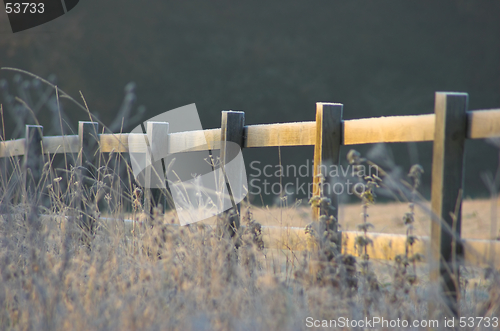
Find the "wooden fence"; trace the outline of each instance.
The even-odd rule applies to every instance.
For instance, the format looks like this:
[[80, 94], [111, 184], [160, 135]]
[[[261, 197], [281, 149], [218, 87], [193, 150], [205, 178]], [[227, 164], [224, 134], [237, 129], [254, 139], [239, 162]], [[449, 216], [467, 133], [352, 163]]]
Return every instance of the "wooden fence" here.
[[[320, 195], [319, 171], [322, 165], [339, 165], [340, 145], [352, 145], [377, 143], [433, 141], [432, 190], [431, 203], [433, 215], [430, 239], [422, 238], [415, 250], [426, 254], [426, 245], [430, 242], [431, 276], [433, 280], [442, 280], [443, 290], [447, 293], [451, 310], [456, 312], [458, 264], [462, 262], [473, 264], [492, 263], [496, 266], [500, 265], [500, 242], [461, 239], [461, 195], [463, 190], [464, 144], [466, 139], [478, 139], [500, 136], [500, 109], [468, 111], [468, 95], [464, 93], [453, 93], [437, 92], [435, 96], [435, 107], [434, 114], [372, 118], [349, 120], [342, 120], [342, 104], [328, 103], [317, 103], [316, 121], [244, 126], [244, 112], [222, 112], [221, 129], [215, 129], [174, 133], [162, 132], [170, 154], [211, 149], [221, 149], [221, 155], [225, 156], [225, 141], [235, 142], [242, 148], [289, 146], [314, 146], [314, 162], [313, 195]], [[39, 126], [27, 126], [25, 138], [0, 143], [0, 157], [25, 156], [26, 164], [33, 174], [41, 173], [40, 155], [44, 153], [81, 153], [85, 157], [98, 151], [102, 153], [146, 153], [143, 134], [99, 134], [98, 123], [80, 122], [78, 135], [59, 137], [43, 137], [43, 128]], [[406, 236], [370, 234], [374, 244], [369, 253], [374, 258], [392, 259], [398, 254], [405, 253]], [[356, 232], [345, 232], [340, 235], [344, 242], [343, 249], [348, 251], [353, 249]], [[291, 229], [299, 239], [303, 234], [303, 230]], [[317, 220], [320, 212], [317, 208], [313, 210], [313, 219]], [[338, 199], [332, 195], [332, 206], [338, 207]], [[147, 134], [152, 136], [154, 126], [150, 125]], [[336, 208], [332, 216], [338, 217]], [[278, 231], [269, 228], [269, 232]]]

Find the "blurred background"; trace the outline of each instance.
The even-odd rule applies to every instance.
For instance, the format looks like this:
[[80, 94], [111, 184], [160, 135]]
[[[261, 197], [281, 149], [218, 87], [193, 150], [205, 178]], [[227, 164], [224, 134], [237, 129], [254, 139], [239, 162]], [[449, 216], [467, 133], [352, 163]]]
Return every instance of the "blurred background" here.
[[[195, 102], [204, 128], [220, 127], [220, 111], [225, 110], [244, 110], [247, 124], [302, 121], [314, 121], [316, 101], [344, 103], [344, 119], [433, 113], [435, 91], [469, 92], [469, 109], [500, 108], [500, 1], [486, 0], [350, 1], [258, 0], [241, 2], [227, 1], [180, 1], [84, 0], [64, 16], [38, 27], [12, 34], [5, 11], [0, 11], [0, 66], [19, 68], [49, 80], [83, 104], [80, 90], [91, 111], [115, 132], [129, 130], [154, 115]], [[71, 134], [79, 120], [88, 120], [86, 113], [63, 98], [60, 104], [67, 125], [61, 130], [54, 91], [24, 75], [2, 69], [0, 73], [0, 102], [3, 106], [3, 136], [7, 139], [23, 137], [22, 125], [34, 123], [33, 117], [15, 97], [23, 99], [34, 109], [46, 135]], [[356, 146], [361, 152], [404, 176], [412, 163], [421, 163], [425, 170], [422, 191], [429, 198], [432, 143]], [[498, 149], [484, 141], [467, 141], [465, 197], [486, 197], [488, 191], [481, 178], [481, 173], [497, 171]], [[245, 150], [248, 179], [257, 173], [247, 166], [253, 160], [261, 161], [261, 166], [280, 163], [278, 148]], [[281, 148], [281, 163], [300, 165], [313, 158], [313, 147]], [[271, 203], [276, 199], [272, 195], [255, 198], [254, 203]], [[282, 183], [295, 182], [295, 178], [285, 176]], [[350, 148], [343, 149], [342, 163], [346, 164], [345, 155]], [[311, 182], [310, 178], [301, 178], [299, 182]]]

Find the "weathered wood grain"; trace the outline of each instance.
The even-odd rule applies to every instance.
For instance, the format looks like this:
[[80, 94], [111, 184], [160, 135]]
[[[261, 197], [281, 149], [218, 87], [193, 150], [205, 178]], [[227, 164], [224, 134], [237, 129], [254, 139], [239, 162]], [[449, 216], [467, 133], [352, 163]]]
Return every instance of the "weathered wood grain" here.
[[147, 169], [146, 170], [146, 187], [151, 188], [165, 188], [165, 174], [164, 165], [162, 165], [162, 159], [168, 155], [169, 137], [168, 130], [169, 132], [169, 124], [165, 122], [147, 122], [146, 129], [150, 150], [149, 148], [146, 154]]
[[[23, 155], [25, 154], [25, 142], [26, 144], [25, 138], [21, 138], [21, 139], [12, 140], [0, 142], [0, 157], [7, 157]], [[58, 139], [61, 137], [57, 137]]]
[[[340, 149], [342, 141], [342, 121], [343, 105], [331, 103], [317, 103], [316, 116], [316, 138], [314, 156], [313, 195], [321, 197], [324, 196], [330, 198], [332, 210], [322, 210], [318, 207], [314, 207], [312, 211], [313, 220], [318, 220], [321, 215], [327, 215], [332, 216], [338, 219], [338, 197], [333, 190], [336, 179], [328, 177], [328, 169], [333, 165], [338, 165], [340, 160]], [[335, 232], [338, 232], [338, 227], [336, 221], [320, 225], [322, 229], [328, 227]], [[340, 248], [340, 240], [336, 240], [336, 244]]]
[[244, 148], [263, 147], [290, 146], [299, 146], [314, 145], [316, 137], [316, 124], [313, 120], [308, 122], [283, 123], [275, 124], [256, 125], [246, 126], [245, 129], [245, 139], [246, 137]]
[[146, 154], [145, 185], [145, 204], [144, 209], [152, 215], [153, 213], [153, 207], [160, 203], [165, 206], [165, 200], [159, 201], [162, 197], [161, 193], [158, 189], [166, 189], [165, 165], [162, 159], [168, 155], [169, 123], [163, 122], [147, 122], [146, 131], [149, 144], [149, 148]]
[[78, 128], [78, 137], [80, 149], [78, 153], [77, 164], [80, 166], [77, 171], [78, 185], [78, 192], [89, 192], [88, 196], [81, 196], [82, 201], [75, 200], [75, 204], [79, 213], [79, 225], [83, 230], [81, 239], [85, 244], [89, 246], [95, 232], [96, 226], [97, 211], [91, 202], [94, 198], [93, 194], [95, 194], [92, 189], [96, 175], [96, 169], [99, 168], [99, 122], [90, 122], [80, 121]]
[[344, 136], [343, 145], [350, 145], [385, 142], [387, 143], [394, 142], [407, 142], [432, 141], [434, 137], [434, 114], [427, 115], [405, 116], [398, 116], [349, 120], [344, 121]]
[[[381, 117], [349, 120], [344, 121], [342, 145], [349, 145], [377, 143], [433, 141], [434, 135], [434, 113], [425, 115]], [[289, 146], [303, 146], [314, 145], [316, 137], [316, 124], [313, 120], [304, 122], [252, 125], [244, 127], [245, 142], [243, 147], [247, 148]], [[169, 150], [173, 153], [208, 150], [215, 150], [220, 148], [220, 128], [194, 131], [173, 133], [169, 135]], [[500, 109], [492, 109], [490, 110], [478, 110], [468, 112], [468, 125], [467, 138], [474, 139], [480, 139], [500, 136]], [[131, 151], [139, 153], [146, 153], [143, 142], [143, 134], [131, 134], [137, 136], [129, 146], [129, 134], [123, 133], [121, 134], [100, 134], [100, 152], [105, 153], [113, 152], [127, 153]], [[66, 152], [77, 153], [80, 149], [76, 136], [67, 135], [64, 139], [60, 136], [48, 137], [43, 137], [44, 153], [62, 153]], [[0, 157], [24, 155], [24, 138], [15, 140], [0, 142]], [[137, 138], [137, 144], [133, 143]]]
[[60, 153], [78, 153], [80, 149], [79, 138], [77, 135], [70, 135], [66, 136], [43, 137], [43, 145], [44, 153], [49, 153], [53, 154]]
[[449, 93], [437, 92], [435, 98], [435, 133], [433, 147], [433, 157], [431, 191], [431, 208], [434, 216], [431, 225], [431, 248], [432, 252], [431, 279], [435, 281], [441, 280], [443, 296], [451, 314], [458, 315], [458, 308], [457, 303], [459, 291], [459, 277], [458, 266], [463, 256], [463, 251], [459, 241], [461, 237], [461, 202], [464, 184], [464, 151], [467, 129], [467, 117], [468, 95], [464, 93]]
[[496, 137], [500, 136], [500, 109], [492, 109], [490, 110], [477, 110], [468, 112], [468, 128], [467, 137], [473, 139], [478, 139], [485, 138]]
[[79, 151], [78, 164], [82, 166], [86, 166], [89, 164], [93, 164], [94, 159], [96, 158], [99, 151], [99, 123], [95, 122], [91, 122], [79, 121], [78, 137], [80, 150]]
[[[123, 133], [119, 134], [99, 134], [99, 141], [100, 151], [103, 153], [108, 153], [112, 152], [121, 153], [127, 153], [131, 151], [129, 144], [129, 136], [137, 136], [137, 146], [135, 149], [139, 149], [141, 150], [136, 152], [145, 152], [147, 151], [141, 147], [143, 147], [144, 135], [142, 134], [134, 134]], [[134, 152], [136, 151], [132, 146], [132, 151]]]
[[35, 125], [26, 125], [25, 134], [25, 150], [23, 166], [23, 171], [25, 178], [25, 183], [28, 203], [38, 203], [38, 198], [40, 194], [38, 187], [43, 174], [42, 173], [45, 162], [44, 162], [42, 141], [43, 137], [43, 127]]
[[187, 132], [183, 132], [173, 133], [169, 135], [169, 150], [171, 154], [182, 152], [200, 151], [216, 149], [220, 149], [221, 133], [221, 129], [210, 129], [206, 130], [200, 130]]
[[[236, 111], [223, 111], [221, 121], [221, 136], [220, 157], [224, 180], [226, 185], [221, 185], [225, 190], [222, 196], [228, 193], [233, 203], [233, 208], [225, 212], [227, 219], [226, 229], [233, 237], [240, 226], [240, 204], [234, 201], [234, 197], [241, 197], [243, 188], [242, 168], [244, 170], [244, 164], [234, 164], [239, 162], [237, 156], [241, 151], [244, 144], [244, 121], [245, 119], [244, 112]], [[231, 162], [231, 166], [227, 165]]]

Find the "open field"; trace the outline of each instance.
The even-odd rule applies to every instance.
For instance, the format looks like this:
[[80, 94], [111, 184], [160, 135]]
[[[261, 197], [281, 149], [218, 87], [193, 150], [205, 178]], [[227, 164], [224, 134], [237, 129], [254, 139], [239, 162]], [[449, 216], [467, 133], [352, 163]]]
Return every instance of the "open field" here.
[[[492, 240], [500, 238], [500, 198], [495, 202], [491, 199], [473, 199], [464, 200], [462, 206], [462, 238]], [[251, 208], [255, 220], [264, 226], [298, 227], [305, 228], [311, 221], [311, 207], [302, 205], [292, 206], [280, 208], [281, 207], [269, 206], [264, 208], [253, 206]], [[369, 207], [369, 218], [374, 227], [373, 232], [393, 234], [406, 234], [406, 228], [403, 222], [403, 216], [408, 210], [408, 203], [378, 203]], [[358, 224], [362, 222], [361, 211], [361, 204], [343, 204], [339, 206], [339, 222], [342, 231], [355, 231]], [[430, 236], [430, 222], [429, 211], [430, 203], [425, 203], [423, 208], [415, 208], [415, 227], [414, 234], [418, 236]], [[164, 222], [170, 222], [174, 214], [166, 212]], [[496, 233], [491, 233], [493, 219], [496, 219]], [[208, 224], [215, 224], [215, 219], [210, 219], [202, 222]], [[496, 214], [492, 215], [492, 204], [496, 209]], [[132, 214], [127, 214], [126, 218], [133, 219]], [[139, 216], [140, 220], [145, 216]]]
[[[82, 233], [72, 222], [60, 222], [60, 215], [47, 216], [38, 221], [27, 212], [14, 215], [4, 215], [0, 220], [1, 265], [0, 298], [3, 309], [0, 314], [0, 324], [4, 330], [298, 330], [308, 330], [307, 318], [322, 320], [381, 318], [388, 320], [423, 321], [429, 319], [427, 301], [440, 302], [435, 285], [429, 282], [426, 264], [405, 267], [392, 261], [373, 261], [364, 268], [362, 260], [340, 255], [329, 262], [320, 260], [314, 251], [298, 251], [278, 249], [260, 249], [255, 234], [249, 231], [242, 234], [240, 247], [235, 251], [232, 241], [219, 236], [215, 228], [203, 226], [172, 227], [153, 222], [153, 227], [137, 226], [132, 237], [124, 235], [123, 227], [108, 228], [109, 232], [98, 230], [89, 247], [79, 239]], [[490, 317], [490, 326], [479, 330], [495, 330], [491, 323], [500, 314], [500, 278], [479, 268], [464, 268], [462, 272], [462, 294], [460, 308], [463, 316]], [[434, 320], [439, 322], [432, 329], [444, 329], [443, 305], [439, 305]], [[346, 327], [312, 329], [357, 329], [351, 325]], [[416, 275], [416, 281], [408, 282], [410, 275]], [[259, 221], [259, 210], [253, 220]], [[414, 331], [430, 327], [414, 327]], [[396, 326], [384, 329], [401, 329]]]
[[[496, 215], [492, 214], [492, 206], [495, 202], [490, 199], [482, 199], [480, 200], [464, 200], [462, 207], [462, 237], [470, 239], [495, 239], [500, 236], [500, 232], [491, 233], [493, 215], [497, 221], [496, 230], [500, 231], [500, 198], [496, 202]], [[373, 232], [396, 234], [406, 234], [406, 228], [403, 222], [403, 216], [408, 210], [408, 203], [378, 203], [369, 207], [369, 220], [374, 226]], [[285, 208], [259, 208], [255, 207], [252, 209], [255, 219], [263, 225], [278, 226], [304, 227], [311, 222], [311, 215], [310, 208], [306, 206], [292, 207]], [[360, 204], [339, 205], [339, 223], [344, 231], [355, 231], [357, 225], [362, 222], [361, 213], [362, 209]], [[430, 236], [430, 218], [427, 210], [430, 209], [430, 203], [425, 203], [426, 211], [422, 208], [416, 208], [415, 214], [415, 229], [414, 234], [420, 236]]]

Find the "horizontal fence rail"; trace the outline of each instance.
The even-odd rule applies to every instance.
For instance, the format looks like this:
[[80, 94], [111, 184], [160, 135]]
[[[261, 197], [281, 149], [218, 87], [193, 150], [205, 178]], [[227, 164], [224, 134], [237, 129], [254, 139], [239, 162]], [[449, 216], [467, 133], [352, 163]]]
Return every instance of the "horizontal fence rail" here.
[[[262, 226], [261, 229], [265, 248], [270, 249], [288, 250], [290, 249], [300, 251], [311, 249], [310, 244], [310, 236], [304, 232], [304, 228], [300, 227]], [[464, 248], [464, 262], [466, 266], [481, 267], [487, 267], [493, 265], [500, 266], [500, 241], [496, 241], [477, 239], [462, 239]], [[394, 261], [398, 255], [404, 255], [406, 249], [407, 235], [368, 232], [366, 237], [373, 241], [373, 245], [368, 246], [368, 253], [371, 259], [381, 260]], [[131, 237], [140, 229], [139, 226], [144, 223], [136, 220], [100, 217], [101, 222], [100, 227], [109, 233], [114, 229], [122, 227], [126, 236]], [[355, 238], [364, 233], [357, 231], [342, 231], [342, 249], [343, 253], [348, 254], [357, 255], [358, 248], [356, 247]], [[427, 236], [416, 236], [417, 240], [413, 247], [413, 252], [421, 254], [425, 256], [429, 254], [430, 244], [431, 237]], [[59, 223], [70, 220], [70, 217], [61, 217], [41, 216], [42, 220], [54, 219]], [[178, 227], [178, 224], [168, 224], [168, 226]], [[246, 225], [241, 225], [242, 230], [246, 228]], [[135, 222], [137, 229], [133, 230]]]
[[[261, 230], [263, 236], [264, 246], [269, 249], [294, 250], [302, 251], [310, 249], [310, 236], [304, 232], [304, 228], [300, 227], [262, 226]], [[473, 266], [486, 267], [492, 265], [500, 265], [500, 241], [495, 241], [476, 239], [462, 239], [464, 247], [464, 261], [466, 265]], [[366, 237], [373, 241], [373, 245], [368, 246], [368, 253], [371, 259], [386, 260], [391, 261], [395, 260], [398, 255], [404, 255], [406, 249], [407, 235], [368, 232]], [[128, 236], [133, 236], [134, 222], [140, 225], [143, 223], [128, 219], [120, 219], [101, 217], [102, 222], [101, 226], [107, 231], [111, 231], [117, 227], [123, 227], [124, 233]], [[355, 238], [364, 233], [357, 231], [342, 231], [343, 253], [357, 255], [357, 248], [355, 242]], [[430, 245], [430, 236], [417, 236], [417, 240], [413, 247], [414, 253], [418, 253], [427, 256]], [[169, 224], [168, 226], [178, 227], [178, 224]], [[63, 218], [59, 216], [58, 222], [62, 222]], [[246, 225], [241, 225], [241, 229], [245, 229]], [[49, 219], [52, 217], [45, 217]]]
[[[435, 115], [431, 114], [410, 116], [396, 116], [348, 120], [343, 121], [343, 130], [342, 145], [354, 145], [361, 144], [403, 142], [416, 142], [433, 141], [435, 129]], [[296, 146], [310, 146], [315, 145], [316, 133], [316, 121], [307, 121], [305, 122], [253, 125], [244, 126], [244, 148]], [[220, 129], [209, 129], [205, 130], [174, 133], [169, 134], [169, 150], [172, 154], [182, 152], [199, 151], [220, 148]], [[467, 139], [479, 139], [500, 136], [500, 108], [499, 109], [468, 111], [468, 124]], [[145, 153], [144, 142], [144, 134], [123, 134], [100, 134], [100, 151], [104, 153], [116, 152], [121, 153]], [[43, 137], [43, 147], [44, 153], [78, 153], [80, 147], [77, 135]], [[0, 142], [0, 157], [19, 156], [25, 154], [25, 138]], [[129, 135], [133, 136], [129, 143]]]

